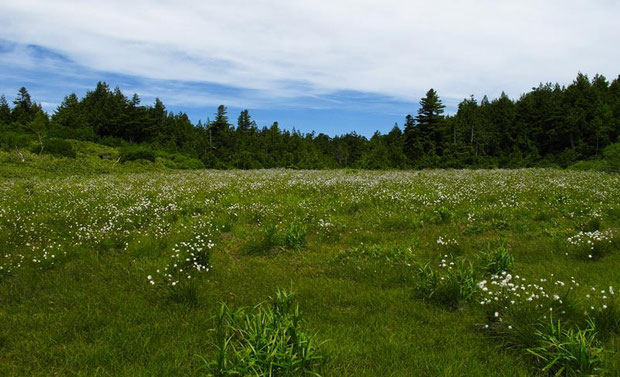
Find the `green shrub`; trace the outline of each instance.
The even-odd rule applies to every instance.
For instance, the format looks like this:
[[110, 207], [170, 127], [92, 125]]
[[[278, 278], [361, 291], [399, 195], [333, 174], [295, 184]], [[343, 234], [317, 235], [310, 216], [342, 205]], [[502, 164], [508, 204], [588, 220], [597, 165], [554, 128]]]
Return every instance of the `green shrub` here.
[[29, 146], [32, 140], [32, 136], [27, 134], [18, 133], [16, 132], [9, 131], [5, 132], [0, 132], [0, 146], [2, 149], [7, 151], [16, 149], [25, 148]]
[[571, 169], [580, 170], [595, 170], [611, 172], [620, 173], [620, 141], [609, 145], [602, 150], [603, 158], [594, 158], [592, 159], [579, 161], [570, 166]]
[[595, 159], [585, 160], [579, 161], [571, 165], [569, 168], [574, 170], [593, 171], [605, 171], [607, 168], [607, 163], [604, 159]]
[[[72, 144], [68, 141], [64, 139], [54, 138], [50, 138], [43, 141], [43, 153], [50, 154], [57, 156], [76, 158], [77, 154]], [[41, 149], [38, 145], [32, 152], [37, 152]]]
[[172, 154], [160, 151], [156, 151], [156, 156], [162, 158], [162, 161], [165, 166], [174, 169], [204, 169], [205, 167], [204, 163], [200, 160], [176, 153]]
[[216, 319], [215, 333], [217, 353], [215, 359], [204, 363], [214, 376], [269, 376], [318, 375], [317, 370], [322, 359], [318, 352], [318, 344], [302, 329], [302, 317], [298, 306], [293, 306], [294, 294], [285, 290], [278, 290], [270, 305], [264, 303], [257, 306], [252, 311], [241, 308], [235, 311], [222, 304]]
[[121, 148], [121, 162], [141, 160], [145, 160], [149, 161], [154, 162], [156, 157], [154, 151], [147, 147], [141, 146], [126, 146]]
[[180, 162], [177, 163], [177, 168], [180, 169], [188, 169], [193, 170], [200, 169], [204, 169], [205, 167], [204, 163], [201, 160], [193, 158], [186, 158]]
[[543, 329], [535, 332], [538, 339], [536, 347], [529, 348], [525, 351], [532, 355], [542, 366], [543, 371], [556, 376], [574, 376], [595, 375], [603, 371], [603, 351], [596, 338], [596, 331], [594, 323], [589, 321], [586, 329], [562, 329], [560, 322], [555, 323], [551, 315], [548, 323]]
[[119, 147], [123, 146], [126, 142], [122, 139], [109, 136], [103, 136], [105, 137], [100, 137], [97, 141], [97, 143], [111, 147]]
[[72, 128], [59, 125], [60, 124], [53, 123], [53, 127], [50, 128], [48, 135], [49, 137], [65, 139], [70, 139], [88, 141], [95, 141], [97, 137], [92, 127]]
[[612, 144], [603, 149], [603, 154], [605, 158], [606, 164], [605, 170], [612, 172], [620, 173], [620, 142]]

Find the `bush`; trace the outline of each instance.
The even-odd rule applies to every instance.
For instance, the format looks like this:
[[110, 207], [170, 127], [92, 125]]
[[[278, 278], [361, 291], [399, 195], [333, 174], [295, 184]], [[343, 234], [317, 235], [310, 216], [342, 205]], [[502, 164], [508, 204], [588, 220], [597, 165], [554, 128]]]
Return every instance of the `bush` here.
[[571, 169], [577, 170], [592, 171], [603, 171], [607, 169], [607, 164], [605, 160], [601, 159], [593, 159], [589, 160], [585, 160], [579, 161], [569, 167]]
[[176, 166], [180, 169], [193, 169], [191, 170], [198, 169], [204, 169], [205, 167], [204, 163], [201, 160], [193, 158], [186, 158], [185, 160], [180, 163]]
[[53, 122], [53, 127], [51, 127], [48, 136], [51, 137], [65, 139], [71, 139], [87, 141], [95, 141], [97, 137], [94, 131], [91, 127], [73, 128], [62, 126]]
[[612, 172], [620, 173], [620, 142], [612, 144], [603, 149], [603, 154], [605, 158], [606, 164], [606, 170]]
[[604, 148], [602, 152], [604, 158], [593, 158], [593, 159], [578, 161], [569, 167], [576, 170], [595, 170], [611, 172], [620, 173], [620, 142], [617, 143], [611, 144]]
[[142, 146], [126, 146], [121, 149], [121, 162], [141, 160], [145, 160], [149, 161], [154, 162], [156, 157], [154, 152], [150, 148]]
[[278, 290], [270, 305], [260, 304], [252, 312], [241, 308], [233, 312], [223, 303], [216, 318], [216, 339], [217, 357], [204, 365], [216, 376], [267, 376], [318, 375], [317, 370], [322, 359], [318, 352], [318, 346], [309, 335], [305, 333], [302, 327], [301, 316], [298, 306], [293, 306], [294, 294], [285, 290]]
[[103, 136], [98, 139], [96, 143], [104, 145], [111, 147], [119, 147], [123, 146], [126, 142], [122, 139], [109, 136]]
[[0, 133], [0, 145], [3, 149], [7, 151], [17, 149], [24, 148], [30, 145], [32, 138], [30, 135], [9, 131]]
[[[57, 156], [76, 158], [77, 154], [72, 144], [68, 141], [64, 139], [55, 138], [46, 139], [43, 143], [43, 153], [50, 154]], [[33, 152], [38, 152], [41, 148], [37, 146]]]
[[180, 154], [174, 154], [169, 158], [172, 162], [172, 168], [181, 169], [204, 169], [205, 167], [203, 162], [197, 159], [188, 157]]

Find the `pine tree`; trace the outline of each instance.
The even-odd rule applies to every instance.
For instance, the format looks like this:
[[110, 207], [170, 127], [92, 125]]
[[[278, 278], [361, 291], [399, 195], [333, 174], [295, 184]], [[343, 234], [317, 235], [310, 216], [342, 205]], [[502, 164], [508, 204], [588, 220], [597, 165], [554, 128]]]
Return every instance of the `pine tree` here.
[[248, 110], [247, 109], [242, 111], [241, 110], [240, 116], [239, 114], [237, 125], [238, 125], [237, 130], [237, 131], [242, 132], [250, 131], [256, 127], [256, 122], [252, 120]]
[[435, 153], [435, 144], [439, 144], [438, 135], [439, 129], [444, 119], [443, 113], [445, 108], [438, 96], [436, 91], [432, 88], [427, 92], [425, 97], [421, 99], [417, 118], [416, 116], [417, 128], [424, 140], [426, 153]]
[[[225, 147], [227, 143], [227, 136], [230, 126], [227, 114], [227, 108], [223, 105], [218, 106], [214, 121], [210, 123], [208, 129], [210, 137], [210, 142], [212, 146], [215, 150], [219, 150]], [[221, 158], [221, 151], [218, 151], [218, 156], [219, 154]]]
[[72, 93], [64, 98], [63, 102], [58, 107], [52, 117], [52, 120], [61, 126], [73, 129], [81, 128], [85, 126], [85, 121], [79, 108], [80, 102], [76, 94]]
[[24, 125], [32, 121], [34, 117], [33, 106], [30, 95], [25, 87], [21, 87], [18, 92], [17, 98], [13, 101], [14, 105], [11, 114], [13, 121], [20, 123]]
[[0, 99], [0, 124], [6, 124], [8, 125], [11, 121], [11, 110], [5, 96], [1, 94]]
[[423, 153], [423, 150], [421, 142], [419, 133], [417, 131], [414, 117], [407, 115], [405, 119], [404, 134], [404, 142], [403, 151], [410, 161], [415, 161], [420, 158]]
[[437, 154], [441, 153], [442, 133], [442, 129], [444, 118], [443, 114], [445, 106], [441, 102], [435, 90], [431, 88], [421, 100], [415, 121], [411, 116], [407, 116], [405, 127], [405, 153], [415, 165], [424, 166], [433, 166]]

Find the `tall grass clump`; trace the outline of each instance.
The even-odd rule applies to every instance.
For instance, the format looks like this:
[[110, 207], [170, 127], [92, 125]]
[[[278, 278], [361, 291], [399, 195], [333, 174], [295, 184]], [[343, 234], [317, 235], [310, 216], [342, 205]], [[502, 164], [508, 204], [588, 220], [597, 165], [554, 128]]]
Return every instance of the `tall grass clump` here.
[[604, 371], [604, 351], [596, 337], [597, 333], [594, 322], [589, 321], [586, 329], [564, 329], [559, 321], [555, 322], [550, 314], [548, 323], [540, 330], [535, 333], [537, 338], [537, 346], [525, 350], [541, 365], [543, 371], [555, 376], [587, 376], [598, 375]]
[[417, 272], [417, 277], [414, 289], [419, 298], [454, 309], [462, 304], [471, 300], [478, 289], [476, 277], [476, 272], [472, 264], [463, 258], [459, 258], [456, 262], [447, 262], [445, 258], [440, 265], [440, 269], [435, 269], [429, 263], [419, 266]]
[[343, 263], [347, 261], [353, 261], [358, 262], [363, 261], [375, 261], [390, 265], [402, 264], [409, 265], [414, 262], [415, 257], [412, 248], [398, 245], [361, 245], [356, 247], [350, 248], [342, 251], [337, 254], [334, 259], [335, 261]]
[[268, 224], [264, 225], [258, 235], [246, 245], [246, 249], [249, 254], [268, 254], [278, 250], [286, 250], [299, 251], [305, 246], [307, 231], [305, 227], [294, 222], [283, 230], [272, 224]]
[[498, 247], [493, 247], [489, 244], [486, 252], [482, 253], [481, 258], [483, 267], [489, 274], [499, 274], [504, 271], [508, 272], [511, 271], [514, 261], [514, 256], [510, 252], [506, 246], [505, 240], [500, 240]]
[[611, 286], [606, 290], [601, 291], [601, 296], [595, 299], [596, 303], [593, 310], [591, 310], [589, 316], [595, 324], [599, 334], [599, 337], [604, 340], [615, 335], [620, 335], [620, 310], [617, 297], [613, 288]]
[[302, 249], [305, 243], [306, 234], [307, 234], [306, 228], [298, 224], [295, 223], [288, 226], [284, 232], [283, 241], [283, 245], [286, 249], [293, 250], [298, 250]]
[[279, 234], [275, 225], [271, 224], [266, 224], [261, 227], [259, 232], [246, 246], [247, 252], [250, 254], [265, 254], [270, 252], [277, 246], [281, 243]]
[[319, 376], [318, 371], [322, 358], [319, 353], [318, 344], [303, 330], [302, 317], [298, 305], [294, 305], [294, 293], [283, 289], [277, 291], [270, 304], [263, 303], [250, 310], [243, 309], [231, 310], [226, 304], [222, 304], [216, 318], [215, 334], [217, 353], [215, 358], [205, 364], [214, 376], [289, 376], [310, 375]]

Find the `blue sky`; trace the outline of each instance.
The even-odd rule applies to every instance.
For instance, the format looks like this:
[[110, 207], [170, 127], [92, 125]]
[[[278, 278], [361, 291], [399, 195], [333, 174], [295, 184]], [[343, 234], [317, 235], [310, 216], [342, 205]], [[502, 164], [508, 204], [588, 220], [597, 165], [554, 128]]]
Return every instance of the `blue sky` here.
[[82, 95], [99, 81], [105, 81], [112, 87], [119, 86], [127, 96], [137, 92], [146, 104], [159, 97], [172, 112], [185, 111], [194, 122], [212, 117], [218, 104], [226, 104], [233, 120], [241, 109], [248, 108], [260, 127], [278, 121], [283, 128], [338, 134], [353, 131], [370, 136], [376, 129], [386, 133], [397, 121], [401, 126], [405, 115], [416, 111], [418, 101], [431, 86], [437, 90], [451, 113], [462, 99], [472, 94], [479, 99], [485, 94], [495, 98], [502, 90], [514, 98], [541, 82], [570, 83], [579, 71], [589, 74], [600, 73], [612, 78], [619, 74], [620, 52], [615, 46], [620, 38], [620, 3], [616, 1], [561, 0], [506, 2], [483, 0], [439, 0], [435, 1], [365, 0], [262, 1], [160, 0], [110, 1], [24, 0], [17, 2], [0, 1], [0, 90], [10, 101], [21, 86], [27, 86], [33, 97], [51, 112], [70, 91]]
[[271, 101], [267, 98], [254, 98], [254, 91], [238, 87], [204, 82], [156, 79], [96, 70], [82, 66], [63, 55], [37, 45], [22, 45], [0, 39], [0, 91], [11, 102], [21, 86], [25, 86], [36, 102], [42, 103], [44, 109], [51, 114], [69, 93], [74, 92], [81, 97], [88, 90], [92, 90], [98, 81], [105, 81], [113, 88], [117, 86], [128, 96], [138, 92], [143, 104], [151, 104], [158, 96], [171, 112], [186, 112], [194, 123], [212, 118], [219, 103], [228, 106], [230, 120], [234, 123], [240, 111], [247, 108], [259, 126], [268, 126], [277, 120], [281, 127], [309, 132], [323, 132], [331, 135], [354, 131], [369, 136], [377, 130], [388, 131], [396, 122], [401, 126], [406, 113], [414, 113], [418, 106], [416, 102], [404, 101], [382, 95], [351, 91], [339, 91], [319, 96], [299, 96]]

